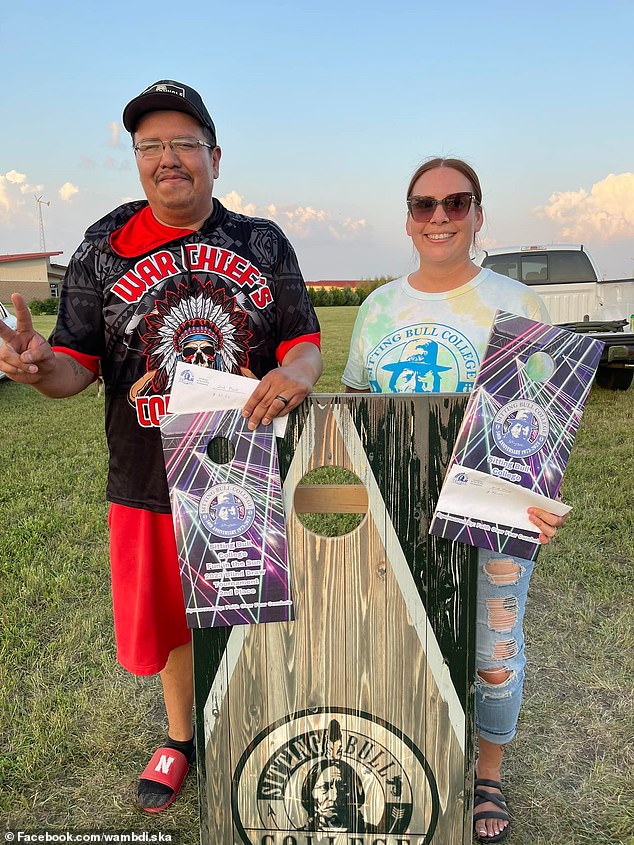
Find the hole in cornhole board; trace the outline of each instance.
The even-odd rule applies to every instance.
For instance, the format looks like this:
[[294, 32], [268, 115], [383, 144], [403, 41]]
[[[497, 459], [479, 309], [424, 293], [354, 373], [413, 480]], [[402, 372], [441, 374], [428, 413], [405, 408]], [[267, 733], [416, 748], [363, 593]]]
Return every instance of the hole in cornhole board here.
[[527, 374], [530, 379], [536, 382], [545, 382], [549, 380], [555, 372], [556, 366], [555, 361], [548, 353], [541, 351], [531, 354], [526, 363], [525, 369]]
[[361, 525], [367, 513], [368, 507], [368, 497], [367, 490], [357, 475], [350, 470], [339, 466], [318, 467], [306, 473], [296, 487], [293, 504], [298, 519], [305, 528], [319, 536], [328, 537], [343, 536], [353, 531]]
[[228, 463], [233, 459], [235, 452], [235, 447], [230, 439], [220, 436], [214, 436], [209, 442], [207, 446], [207, 455], [212, 462], [219, 465], [223, 465]]

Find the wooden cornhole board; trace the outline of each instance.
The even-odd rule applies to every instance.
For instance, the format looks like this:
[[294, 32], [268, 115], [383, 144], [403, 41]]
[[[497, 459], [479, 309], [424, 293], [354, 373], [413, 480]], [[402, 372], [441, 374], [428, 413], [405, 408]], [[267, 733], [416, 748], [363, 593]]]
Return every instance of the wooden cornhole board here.
[[[476, 549], [428, 535], [428, 524], [466, 403], [465, 396], [314, 395], [292, 414], [285, 438], [278, 443], [286, 511], [296, 621], [193, 630], [202, 845], [457, 845], [471, 842], [471, 798], [473, 735], [473, 691]], [[307, 471], [324, 466], [341, 466], [356, 473], [366, 489], [348, 488], [346, 496], [325, 487], [327, 503], [318, 510], [368, 510], [361, 526], [345, 536], [324, 539], [303, 528], [295, 509], [310, 509], [310, 492], [297, 487]]]

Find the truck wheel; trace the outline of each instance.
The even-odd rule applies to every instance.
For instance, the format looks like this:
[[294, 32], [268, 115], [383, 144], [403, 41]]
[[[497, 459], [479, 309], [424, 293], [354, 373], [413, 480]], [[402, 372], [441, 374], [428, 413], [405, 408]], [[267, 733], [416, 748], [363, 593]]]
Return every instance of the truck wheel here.
[[627, 390], [631, 385], [634, 375], [634, 371], [631, 369], [599, 366], [596, 374], [595, 381], [600, 387], [611, 390]]

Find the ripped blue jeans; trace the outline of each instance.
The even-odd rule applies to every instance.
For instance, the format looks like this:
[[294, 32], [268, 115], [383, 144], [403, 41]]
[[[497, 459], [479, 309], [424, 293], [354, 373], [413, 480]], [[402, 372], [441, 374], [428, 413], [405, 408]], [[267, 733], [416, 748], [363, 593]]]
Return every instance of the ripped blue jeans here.
[[[476, 626], [476, 729], [483, 738], [497, 744], [506, 744], [515, 736], [521, 704], [526, 661], [524, 646], [523, 620], [530, 579], [535, 562], [481, 549], [478, 556], [477, 607]], [[500, 673], [503, 683], [490, 683], [481, 677], [480, 671]]]

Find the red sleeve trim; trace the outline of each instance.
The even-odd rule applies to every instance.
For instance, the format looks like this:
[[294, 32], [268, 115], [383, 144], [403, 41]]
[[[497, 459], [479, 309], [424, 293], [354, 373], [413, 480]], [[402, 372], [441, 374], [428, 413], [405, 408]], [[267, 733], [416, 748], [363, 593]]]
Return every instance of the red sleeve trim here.
[[281, 365], [285, 356], [290, 350], [292, 348], [300, 343], [307, 342], [315, 344], [320, 350], [320, 332], [304, 335], [281, 343], [276, 350], [276, 357], [279, 364]]
[[101, 357], [84, 354], [68, 348], [59, 346], [53, 346], [52, 348], [54, 352], [65, 354], [71, 357], [88, 370], [97, 375], [99, 374], [100, 358]]

